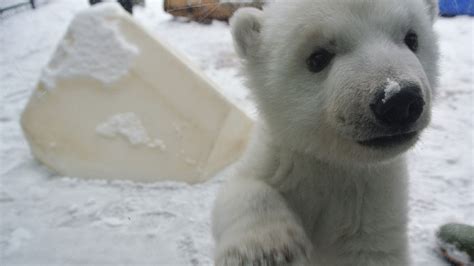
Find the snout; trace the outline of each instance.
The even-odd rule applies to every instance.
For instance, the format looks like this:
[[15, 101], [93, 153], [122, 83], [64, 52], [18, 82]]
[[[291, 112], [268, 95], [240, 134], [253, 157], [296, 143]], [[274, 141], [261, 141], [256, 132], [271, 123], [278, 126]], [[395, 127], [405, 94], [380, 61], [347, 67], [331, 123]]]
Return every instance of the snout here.
[[373, 113], [378, 123], [383, 126], [395, 129], [401, 129], [408, 128], [418, 120], [423, 112], [423, 110], [425, 103], [421, 94], [421, 90], [417, 85], [411, 84], [405, 86], [401, 86], [397, 83], [391, 84], [389, 83], [385, 88], [378, 91], [375, 96], [373, 101], [370, 106]]
[[388, 80], [386, 86], [376, 92], [370, 107], [377, 125], [378, 132], [372, 132], [374, 137], [358, 142], [364, 146], [379, 147], [385, 147], [399, 145], [409, 143], [413, 143], [419, 133], [417, 122], [423, 114], [425, 103], [420, 87], [412, 83], [405, 83], [405, 85], [401, 85], [397, 82]]

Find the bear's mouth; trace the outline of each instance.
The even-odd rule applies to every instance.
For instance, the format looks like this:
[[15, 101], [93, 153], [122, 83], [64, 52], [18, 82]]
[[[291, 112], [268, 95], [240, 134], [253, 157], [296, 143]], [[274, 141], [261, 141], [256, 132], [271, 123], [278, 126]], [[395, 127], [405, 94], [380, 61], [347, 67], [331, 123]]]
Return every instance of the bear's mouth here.
[[378, 148], [388, 147], [402, 144], [410, 141], [414, 139], [418, 134], [418, 132], [414, 131], [415, 132], [411, 132], [394, 135], [384, 136], [374, 138], [366, 140], [360, 141], [358, 141], [359, 144], [365, 146], [371, 147]]

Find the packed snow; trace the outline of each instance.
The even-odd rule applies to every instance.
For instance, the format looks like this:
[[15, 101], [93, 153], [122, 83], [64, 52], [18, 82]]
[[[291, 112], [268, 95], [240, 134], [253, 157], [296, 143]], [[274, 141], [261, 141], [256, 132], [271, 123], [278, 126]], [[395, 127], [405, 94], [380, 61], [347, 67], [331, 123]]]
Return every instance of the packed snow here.
[[53, 57], [49, 66], [43, 69], [43, 73], [41, 80], [47, 89], [54, 89], [57, 79], [62, 79], [78, 77], [91, 77], [108, 84], [112, 83], [120, 78], [129, 71], [129, 68], [138, 52], [137, 48], [128, 42], [119, 31], [116, 24], [117, 22], [114, 18], [125, 12], [120, 6], [112, 3], [101, 4], [91, 12], [82, 12], [78, 13], [70, 27], [68, 32], [63, 40], [58, 46], [55, 56]]
[[138, 115], [132, 112], [128, 112], [126, 113], [119, 113], [114, 115], [110, 117], [105, 121], [96, 127], [96, 132], [100, 135], [109, 138], [115, 138], [120, 137], [124, 138], [133, 145], [145, 145], [150, 148], [157, 148], [162, 151], [166, 151], [166, 145], [162, 139], [156, 138], [151, 138], [149, 134]]
[[[0, 265], [28, 264], [61, 265], [103, 265], [107, 264], [148, 265], [211, 265], [213, 245], [210, 230], [210, 214], [216, 193], [224, 179], [226, 170], [206, 183], [195, 185], [171, 182], [146, 184], [121, 181], [84, 180], [56, 175], [37, 162], [31, 155], [19, 125], [20, 115], [40, 76], [74, 15], [89, 6], [86, 0], [41, 1], [37, 11], [26, 8], [5, 12], [0, 17]], [[410, 187], [410, 231], [411, 253], [415, 265], [447, 265], [436, 252], [435, 232], [440, 225], [447, 222], [474, 222], [473, 172], [474, 134], [473, 130], [474, 26], [474, 19], [465, 17], [439, 19], [435, 27], [440, 36], [442, 58], [440, 83], [431, 126], [422, 137], [421, 141], [409, 155], [411, 176]], [[239, 61], [234, 52], [227, 24], [220, 22], [204, 25], [173, 18], [162, 11], [162, 0], [149, 0], [145, 8], [135, 8], [135, 18], [151, 31], [188, 57], [220, 86], [221, 92], [249, 113], [254, 115], [254, 107], [238, 71]], [[108, 64], [105, 58], [95, 58], [102, 64]], [[111, 36], [112, 31], [104, 35], [105, 40]]]
[[389, 78], [387, 80], [387, 84], [384, 90], [384, 97], [382, 100], [383, 103], [385, 103], [396, 94], [401, 90], [400, 84], [396, 81], [393, 80]]
[[131, 144], [135, 145], [142, 144], [147, 144], [151, 143], [149, 135], [147, 131], [144, 127], [138, 115], [132, 112], [122, 113], [116, 114], [110, 117], [105, 121], [96, 127], [96, 132], [100, 135], [106, 137], [113, 138], [121, 136], [128, 140]]

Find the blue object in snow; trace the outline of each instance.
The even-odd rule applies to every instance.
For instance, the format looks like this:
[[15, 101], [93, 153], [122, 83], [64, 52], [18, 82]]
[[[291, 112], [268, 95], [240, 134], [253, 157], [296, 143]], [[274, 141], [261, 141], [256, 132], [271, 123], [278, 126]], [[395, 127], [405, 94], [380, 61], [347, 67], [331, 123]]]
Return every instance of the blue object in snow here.
[[467, 15], [474, 16], [474, 0], [439, 0], [440, 15], [445, 16]]

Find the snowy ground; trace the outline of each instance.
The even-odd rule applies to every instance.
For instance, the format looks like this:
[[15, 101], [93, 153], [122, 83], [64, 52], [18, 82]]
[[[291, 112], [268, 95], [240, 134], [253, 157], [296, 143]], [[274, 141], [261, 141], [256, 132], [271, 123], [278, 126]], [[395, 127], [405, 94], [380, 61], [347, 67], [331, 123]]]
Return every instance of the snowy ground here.
[[[41, 72], [74, 14], [87, 6], [87, 0], [44, 0], [37, 10], [32, 11], [27, 8], [2, 14], [0, 20], [0, 265], [28, 264], [60, 265], [83, 264], [99, 265], [112, 264], [145, 265], [210, 265], [212, 261], [212, 247], [209, 214], [215, 194], [222, 180], [222, 174], [207, 183], [193, 186], [175, 183], [141, 184], [127, 182], [87, 181], [58, 176], [44, 168], [32, 158], [18, 124], [20, 114]], [[410, 233], [412, 254], [416, 265], [446, 265], [435, 253], [433, 234], [439, 225], [447, 221], [474, 222], [473, 132], [474, 98], [474, 18], [459, 17], [452, 19], [440, 19], [436, 25], [442, 48], [442, 68], [441, 85], [432, 124], [425, 134], [422, 142], [408, 155], [411, 162]], [[238, 61], [233, 51], [227, 24], [216, 22], [208, 26], [177, 21], [161, 11], [162, 0], [148, 0], [147, 9], [137, 9], [135, 16], [140, 22], [189, 57], [222, 87], [222, 92], [249, 112], [253, 111], [252, 104], [238, 74]]]

